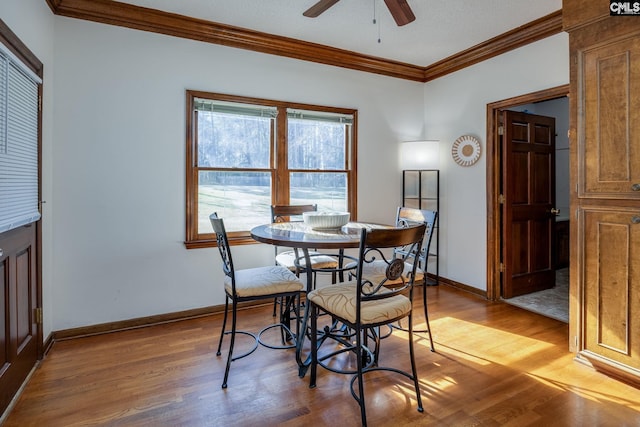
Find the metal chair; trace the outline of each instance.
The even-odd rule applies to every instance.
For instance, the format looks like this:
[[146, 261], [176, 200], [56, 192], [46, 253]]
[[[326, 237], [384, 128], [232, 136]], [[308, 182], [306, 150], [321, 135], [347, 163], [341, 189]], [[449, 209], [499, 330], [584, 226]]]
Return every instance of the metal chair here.
[[[426, 283], [427, 277], [426, 272], [429, 250], [432, 239], [434, 229], [438, 214], [434, 211], [403, 207], [398, 207], [396, 217], [396, 227], [408, 227], [420, 224], [425, 224], [426, 226], [423, 243], [418, 254], [409, 252], [408, 248], [402, 247], [393, 248], [395, 257], [403, 257], [407, 255], [417, 257], [418, 263], [415, 273], [414, 283], [423, 285], [423, 303], [426, 326], [426, 330], [416, 330], [415, 332], [424, 332], [428, 333], [431, 352], [435, 351], [429, 320], [427, 300]], [[374, 260], [363, 265], [363, 274], [372, 281], [380, 281], [385, 273], [386, 267], [386, 263], [381, 260]], [[404, 271], [404, 276], [410, 273], [413, 263], [406, 263]], [[393, 326], [401, 329], [405, 329], [398, 326]], [[394, 283], [391, 280], [389, 284]]]
[[[287, 268], [277, 265], [239, 270], [235, 270], [223, 219], [218, 217], [216, 212], [210, 215], [211, 224], [216, 234], [217, 244], [222, 261], [222, 266], [224, 274], [225, 309], [221, 333], [216, 355], [220, 357], [223, 339], [225, 335], [231, 335], [222, 388], [226, 388], [231, 362], [249, 355], [255, 351], [259, 345], [275, 349], [292, 348], [296, 345], [295, 341], [299, 335], [299, 321], [295, 320], [295, 334], [290, 330], [291, 310], [283, 310], [279, 323], [269, 325], [256, 334], [250, 332], [237, 330], [238, 303], [266, 299], [279, 298], [286, 302], [288, 306], [294, 306], [293, 310], [299, 314], [300, 308], [300, 294], [304, 286], [303, 282]], [[272, 345], [265, 342], [261, 339], [263, 333], [272, 328], [282, 328], [293, 343], [280, 345]], [[255, 341], [254, 347], [241, 355], [233, 356], [235, 340], [237, 333], [253, 337]], [[231, 330], [226, 332], [226, 327], [230, 300], [232, 304], [232, 313]]]
[[[318, 331], [318, 315], [325, 313], [341, 322], [353, 332], [351, 339], [339, 341], [346, 350], [352, 352], [357, 362], [357, 368], [351, 381], [351, 393], [360, 406], [362, 423], [366, 426], [366, 415], [364, 389], [364, 374], [373, 371], [388, 371], [403, 375], [413, 381], [419, 413], [423, 410], [414, 354], [413, 331], [413, 294], [418, 258], [411, 254], [420, 253], [427, 225], [420, 224], [404, 228], [362, 230], [356, 276], [356, 280], [316, 289], [306, 294], [309, 305], [312, 331]], [[379, 339], [374, 331], [381, 326], [391, 324], [405, 318], [408, 318], [409, 345], [411, 372], [392, 367], [380, 366], [375, 354], [379, 348]], [[335, 372], [341, 372], [327, 367], [318, 356], [318, 342], [326, 342], [324, 335], [330, 332], [325, 328], [324, 332], [311, 333], [310, 389], [316, 387], [317, 369], [318, 365]], [[386, 264], [385, 273], [379, 280], [374, 280], [364, 274], [365, 265], [375, 260]], [[402, 255], [395, 253], [389, 255], [389, 248], [406, 247], [406, 254]], [[369, 337], [374, 339], [375, 351], [368, 347]], [[358, 392], [354, 388], [354, 381], [358, 381]], [[405, 271], [407, 265], [411, 266], [408, 275]]]

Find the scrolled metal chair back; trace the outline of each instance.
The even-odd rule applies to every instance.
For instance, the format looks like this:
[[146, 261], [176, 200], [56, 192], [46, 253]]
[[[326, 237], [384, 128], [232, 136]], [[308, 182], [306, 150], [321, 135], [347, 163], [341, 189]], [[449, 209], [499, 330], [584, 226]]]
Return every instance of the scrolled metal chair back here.
[[[434, 211], [403, 207], [399, 207], [397, 212], [396, 221], [396, 227], [408, 227], [422, 223], [426, 225], [425, 233], [422, 245], [418, 256], [421, 261], [425, 262], [428, 254], [438, 213]], [[396, 252], [398, 255], [403, 254], [408, 251], [408, 248], [399, 248]], [[412, 252], [415, 254], [418, 252]]]
[[[383, 299], [404, 292], [413, 287], [418, 261], [412, 254], [420, 252], [424, 235], [426, 228], [425, 224], [415, 224], [407, 227], [387, 229], [362, 230], [359, 263], [356, 277], [360, 290], [359, 295], [362, 301], [369, 300]], [[386, 265], [384, 276], [374, 282], [362, 274], [366, 263], [377, 261], [383, 261]], [[386, 249], [400, 247], [408, 249], [402, 254], [388, 255]], [[407, 274], [405, 270], [405, 263], [411, 263], [411, 269]]]
[[217, 213], [214, 212], [209, 218], [216, 235], [217, 246], [223, 262], [223, 270], [226, 275], [233, 279], [234, 279], [234, 270], [233, 261], [226, 231], [224, 224], [223, 219], [218, 217]]

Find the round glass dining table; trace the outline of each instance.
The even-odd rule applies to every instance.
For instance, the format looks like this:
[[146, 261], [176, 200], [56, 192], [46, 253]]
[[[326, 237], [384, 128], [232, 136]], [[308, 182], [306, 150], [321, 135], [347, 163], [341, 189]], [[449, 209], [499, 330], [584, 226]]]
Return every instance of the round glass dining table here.
[[391, 226], [378, 224], [355, 222], [350, 222], [340, 228], [326, 229], [314, 229], [310, 227], [303, 222], [283, 222], [257, 226], [251, 230], [251, 235], [254, 240], [264, 243], [280, 246], [304, 249], [336, 249], [355, 248], [359, 247], [361, 232], [363, 228], [370, 230], [376, 228], [388, 228]]
[[[362, 229], [370, 230], [384, 228], [393, 228], [393, 226], [380, 224], [357, 222], [350, 222], [340, 228], [330, 229], [314, 229], [302, 222], [298, 221], [267, 224], [258, 226], [251, 230], [251, 235], [253, 239], [259, 242], [274, 245], [301, 249], [306, 261], [305, 265], [311, 265], [309, 255], [309, 249], [339, 249], [340, 253], [335, 257], [343, 257], [343, 249], [359, 248]], [[296, 351], [296, 357], [299, 367], [299, 376], [304, 377], [309, 363], [309, 359], [303, 360], [302, 353], [304, 338], [306, 334], [302, 333], [297, 340]], [[312, 269], [305, 269], [307, 274], [307, 292], [311, 291], [314, 285]], [[306, 306], [302, 324], [302, 331], [306, 330], [308, 315], [308, 306]]]

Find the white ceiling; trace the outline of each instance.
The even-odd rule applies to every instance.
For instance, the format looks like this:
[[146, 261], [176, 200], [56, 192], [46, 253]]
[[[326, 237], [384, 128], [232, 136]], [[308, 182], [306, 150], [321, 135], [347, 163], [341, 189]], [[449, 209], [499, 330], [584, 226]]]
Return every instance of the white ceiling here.
[[[561, 9], [563, 0], [407, 0], [416, 17], [415, 21], [400, 28], [396, 25], [383, 0], [341, 0], [317, 18], [306, 18], [301, 14], [318, 0], [118, 0], [131, 4], [198, 18], [210, 21], [292, 38], [419, 66], [426, 66], [522, 25]], [[373, 24], [374, 10], [378, 24]]]

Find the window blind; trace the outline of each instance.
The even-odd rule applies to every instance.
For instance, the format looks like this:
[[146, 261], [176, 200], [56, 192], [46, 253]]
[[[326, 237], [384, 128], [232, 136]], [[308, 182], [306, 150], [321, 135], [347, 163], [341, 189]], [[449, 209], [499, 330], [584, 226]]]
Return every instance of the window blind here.
[[287, 117], [292, 119], [296, 119], [327, 122], [346, 124], [353, 124], [353, 115], [335, 113], [329, 112], [309, 111], [293, 109], [287, 109]]
[[0, 233], [37, 221], [40, 217], [38, 206], [38, 85], [41, 81], [0, 43]]
[[194, 109], [197, 111], [203, 111], [220, 113], [244, 116], [263, 117], [275, 118], [277, 115], [277, 108], [273, 107], [256, 105], [243, 104], [197, 98], [194, 98]]

